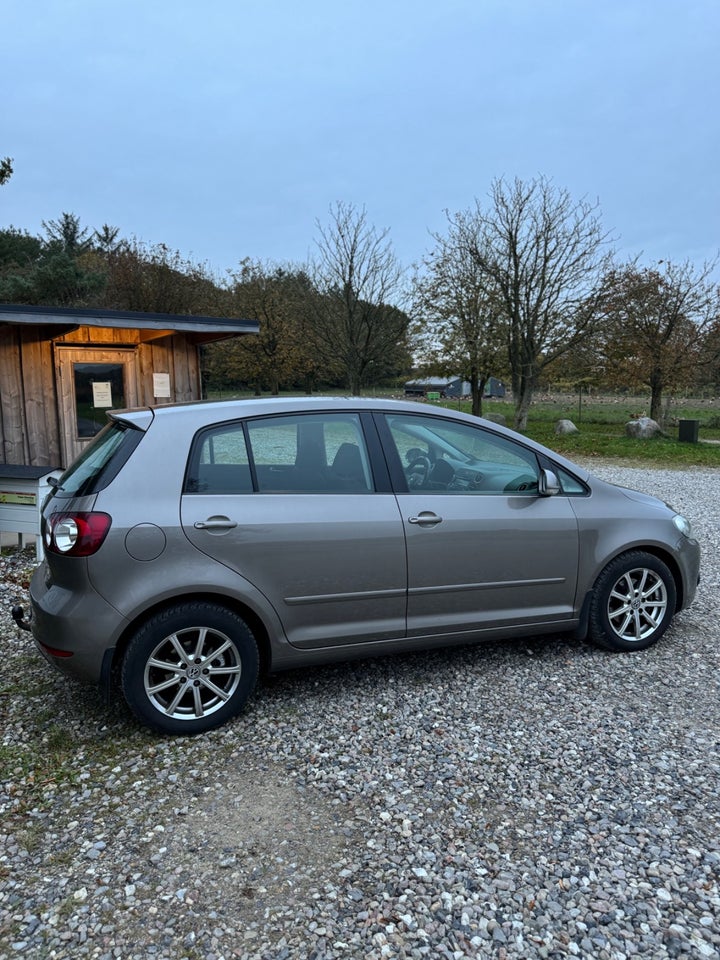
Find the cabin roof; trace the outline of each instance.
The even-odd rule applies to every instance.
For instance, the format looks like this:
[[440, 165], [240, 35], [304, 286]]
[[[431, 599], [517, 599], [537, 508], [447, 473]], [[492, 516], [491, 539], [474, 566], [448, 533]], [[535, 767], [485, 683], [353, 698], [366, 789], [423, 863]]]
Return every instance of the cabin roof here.
[[0, 324], [43, 325], [106, 327], [157, 330], [170, 330], [181, 332], [240, 334], [256, 334], [260, 331], [258, 321], [244, 319], [113, 310], [91, 308], [87, 309], [6, 304], [0, 304]]

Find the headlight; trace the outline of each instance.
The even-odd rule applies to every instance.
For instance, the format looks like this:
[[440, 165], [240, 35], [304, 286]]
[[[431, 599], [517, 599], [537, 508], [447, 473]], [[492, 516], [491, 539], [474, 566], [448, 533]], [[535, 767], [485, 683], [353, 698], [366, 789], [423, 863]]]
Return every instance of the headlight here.
[[676, 514], [673, 518], [673, 523], [681, 534], [688, 538], [692, 538], [692, 528], [690, 522], [685, 517]]

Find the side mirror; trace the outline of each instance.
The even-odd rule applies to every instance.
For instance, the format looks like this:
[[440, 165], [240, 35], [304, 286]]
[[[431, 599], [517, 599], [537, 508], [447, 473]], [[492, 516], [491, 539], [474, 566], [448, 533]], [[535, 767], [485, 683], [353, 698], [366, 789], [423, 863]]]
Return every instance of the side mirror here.
[[538, 487], [538, 492], [540, 496], [545, 497], [555, 496], [561, 492], [561, 485], [555, 473], [548, 469], [542, 469], [539, 474]]

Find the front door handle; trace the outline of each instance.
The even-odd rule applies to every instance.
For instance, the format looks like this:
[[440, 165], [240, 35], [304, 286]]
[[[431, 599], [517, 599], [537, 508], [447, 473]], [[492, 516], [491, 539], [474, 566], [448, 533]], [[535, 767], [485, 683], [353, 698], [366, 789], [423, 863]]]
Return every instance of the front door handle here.
[[230, 530], [237, 527], [237, 523], [226, 516], [213, 516], [203, 521], [198, 521], [194, 523], [194, 528], [200, 530], [217, 531]]
[[416, 516], [408, 517], [408, 523], [422, 526], [433, 526], [441, 522], [443, 518], [439, 516], [431, 511], [422, 511]]

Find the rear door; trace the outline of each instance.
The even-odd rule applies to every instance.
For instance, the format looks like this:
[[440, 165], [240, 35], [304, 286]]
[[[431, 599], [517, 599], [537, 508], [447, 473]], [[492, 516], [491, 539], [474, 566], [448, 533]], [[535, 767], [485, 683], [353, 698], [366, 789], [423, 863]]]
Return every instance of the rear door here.
[[183, 529], [192, 544], [246, 578], [270, 600], [282, 621], [288, 640], [295, 646], [309, 648], [404, 637], [407, 581], [403, 525], [381, 457], [371, 461], [370, 448], [378, 445], [376, 436], [368, 445], [359, 414], [315, 413], [272, 417], [215, 426], [202, 432], [195, 440], [181, 507]]
[[477, 630], [509, 628], [566, 620], [573, 616], [578, 567], [578, 534], [576, 518], [566, 497], [539, 497], [538, 492], [539, 467], [534, 453], [520, 444], [473, 425], [414, 414], [387, 415], [381, 428], [396, 482], [407, 544], [408, 562], [408, 636], [469, 633]]

